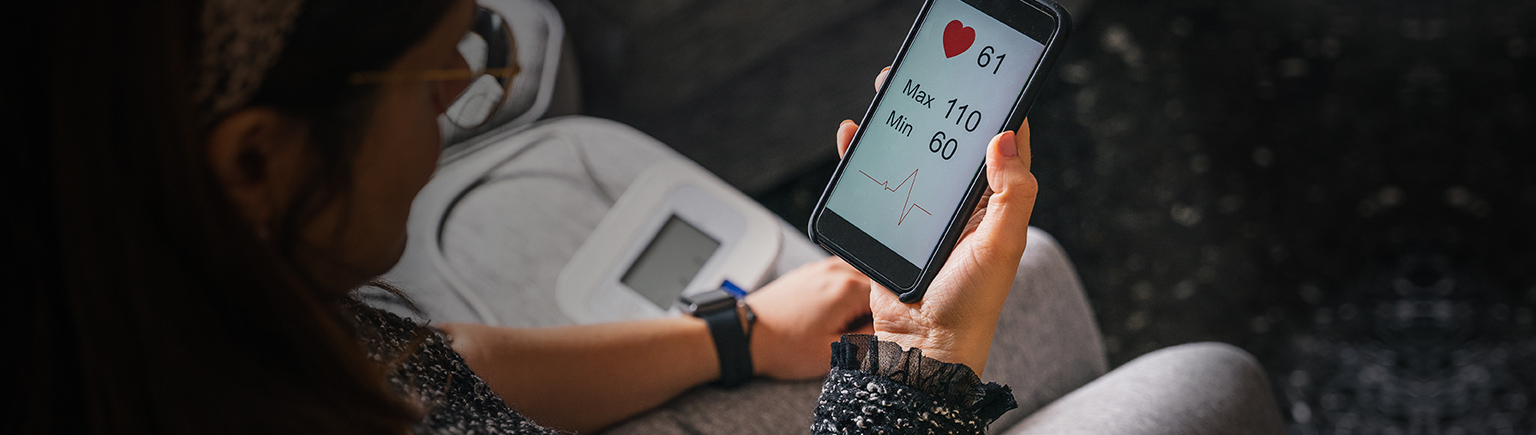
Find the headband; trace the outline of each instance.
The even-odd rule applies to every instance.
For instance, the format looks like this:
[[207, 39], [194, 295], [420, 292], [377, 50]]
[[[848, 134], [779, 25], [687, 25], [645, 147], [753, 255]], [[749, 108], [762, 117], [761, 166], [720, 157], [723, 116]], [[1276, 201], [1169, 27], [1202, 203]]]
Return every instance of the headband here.
[[278, 59], [301, 8], [304, 0], [205, 0], [200, 19], [200, 29], [202, 37], [201, 58], [193, 98], [206, 123], [217, 120], [246, 105], [259, 88], [268, 71]]

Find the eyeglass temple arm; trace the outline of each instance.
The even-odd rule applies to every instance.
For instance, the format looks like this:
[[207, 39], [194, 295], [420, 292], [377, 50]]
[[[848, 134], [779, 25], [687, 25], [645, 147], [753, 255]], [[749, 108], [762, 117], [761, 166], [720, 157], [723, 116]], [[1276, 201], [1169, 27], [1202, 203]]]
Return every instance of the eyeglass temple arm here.
[[347, 81], [351, 84], [376, 84], [389, 83], [469, 80], [482, 75], [489, 75], [504, 78], [509, 78], [515, 76], [520, 72], [520, 68], [514, 66], [505, 68], [492, 68], [481, 71], [476, 71], [465, 69], [440, 70], [396, 71], [369, 71], [353, 73]]

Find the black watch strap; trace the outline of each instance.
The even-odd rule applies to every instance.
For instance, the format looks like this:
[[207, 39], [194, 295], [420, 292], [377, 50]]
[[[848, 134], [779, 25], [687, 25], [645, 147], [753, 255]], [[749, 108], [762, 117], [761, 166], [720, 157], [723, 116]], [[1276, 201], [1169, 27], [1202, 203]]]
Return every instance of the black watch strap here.
[[740, 385], [751, 379], [754, 372], [748, 339], [743, 328], [737, 308], [733, 307], [703, 314], [701, 317], [706, 321], [712, 336], [720, 365], [721, 377], [714, 385], [724, 387], [732, 387]]

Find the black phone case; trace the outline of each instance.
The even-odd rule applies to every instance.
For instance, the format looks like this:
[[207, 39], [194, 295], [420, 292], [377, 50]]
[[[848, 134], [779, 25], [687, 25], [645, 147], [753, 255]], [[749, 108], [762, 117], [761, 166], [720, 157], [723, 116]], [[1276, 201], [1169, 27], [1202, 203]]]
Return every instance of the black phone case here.
[[[814, 242], [842, 258], [863, 273], [897, 295], [903, 303], [914, 303], [921, 299], [942, 265], [946, 262], [972, 215], [978, 202], [988, 187], [984, 161], [980, 163], [966, 195], [953, 219], [947, 225], [945, 232], [928, 264], [923, 266], [918, 278], [911, 287], [901, 287], [885, 277], [877, 270], [822, 236], [817, 226], [833, 188], [842, 178], [848, 162], [846, 158], [839, 162], [831, 179], [818, 200], [808, 224], [808, 234]], [[1059, 23], [1056, 30], [1046, 42], [1042, 58], [1032, 79], [1028, 83], [1004, 125], [1004, 129], [1022, 124], [1041, 89], [1041, 84], [1052, 70], [1072, 27], [1071, 17], [1063, 7], [1049, 0], [1018, 0], [1022, 3], [1038, 6], [1051, 14]], [[892, 65], [892, 71], [898, 70], [922, 24], [926, 20], [934, 0], [926, 0], [920, 13], [906, 37]], [[861, 128], [846, 153], [852, 153], [863, 133], [863, 126], [869, 126], [876, 108], [895, 80], [887, 80], [872, 101], [860, 124]]]

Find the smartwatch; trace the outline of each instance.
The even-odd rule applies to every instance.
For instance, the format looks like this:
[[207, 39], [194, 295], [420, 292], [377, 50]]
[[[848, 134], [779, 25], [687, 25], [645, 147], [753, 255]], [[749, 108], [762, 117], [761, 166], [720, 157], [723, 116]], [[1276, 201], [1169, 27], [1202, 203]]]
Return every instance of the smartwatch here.
[[[722, 289], [718, 289], [680, 297], [678, 303], [680, 311], [705, 320], [713, 339], [720, 366], [721, 378], [713, 384], [722, 387], [733, 387], [743, 384], [752, 378], [754, 371], [750, 350], [749, 331], [745, 330], [740, 316], [743, 311], [747, 314], [747, 322], [749, 326], [755, 323], [755, 313], [734, 295]], [[742, 308], [739, 312], [738, 305]]]

